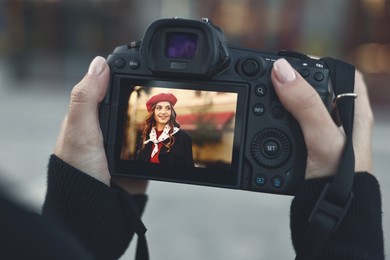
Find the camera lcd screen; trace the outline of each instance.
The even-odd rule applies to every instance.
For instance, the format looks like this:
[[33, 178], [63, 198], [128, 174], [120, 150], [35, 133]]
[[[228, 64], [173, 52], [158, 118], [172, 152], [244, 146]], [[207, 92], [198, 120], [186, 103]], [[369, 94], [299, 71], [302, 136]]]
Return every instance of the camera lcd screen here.
[[166, 56], [170, 58], [177, 58], [194, 59], [196, 54], [197, 48], [197, 43], [198, 37], [196, 34], [190, 33], [176, 33], [171, 32], [166, 34], [166, 49], [165, 47]]
[[[131, 83], [127, 80], [122, 80], [119, 95], [117, 128], [115, 147], [115, 172], [137, 176], [144, 178], [179, 182], [208, 184], [234, 187], [238, 185], [239, 149], [241, 141], [243, 110], [239, 104], [245, 104], [245, 88], [238, 88], [230, 86], [206, 85], [195, 85], [186, 83], [157, 81], [138, 81], [133, 78]], [[165, 124], [169, 125], [169, 129], [160, 127]]]

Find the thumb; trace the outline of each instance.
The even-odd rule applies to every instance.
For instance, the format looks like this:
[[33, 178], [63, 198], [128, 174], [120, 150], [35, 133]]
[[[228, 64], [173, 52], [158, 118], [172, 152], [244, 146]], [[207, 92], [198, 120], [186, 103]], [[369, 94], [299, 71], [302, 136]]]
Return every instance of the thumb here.
[[89, 67], [88, 72], [82, 80], [72, 89], [68, 114], [68, 120], [72, 121], [75, 120], [81, 122], [88, 119], [91, 115], [95, 114], [97, 115], [98, 104], [102, 101], [107, 91], [109, 76], [109, 67], [106, 61], [103, 57], [97, 56], [91, 63]]
[[334, 122], [315, 89], [295, 71], [289, 63], [284, 59], [279, 59], [274, 64], [271, 77], [275, 90], [282, 104], [293, 116], [298, 122], [302, 130], [308, 152], [308, 158], [306, 174], [306, 178], [315, 177], [320, 177], [333, 174], [338, 164], [338, 159], [342, 151], [344, 144], [344, 137]]
[[103, 142], [103, 136], [100, 128], [98, 114], [98, 106], [105, 96], [108, 87], [109, 73], [109, 68], [104, 58], [100, 57], [96, 57], [91, 63], [88, 72], [85, 76], [72, 90], [68, 113], [65, 119], [58, 138], [54, 153], [65, 162], [108, 185], [110, 185], [110, 177]]

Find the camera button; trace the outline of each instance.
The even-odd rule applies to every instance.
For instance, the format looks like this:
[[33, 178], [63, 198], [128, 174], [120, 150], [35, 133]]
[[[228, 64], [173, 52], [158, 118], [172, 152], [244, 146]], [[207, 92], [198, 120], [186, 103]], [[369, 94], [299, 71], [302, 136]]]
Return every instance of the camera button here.
[[264, 59], [260, 57], [254, 56], [249, 56], [243, 58], [239, 60], [236, 66], [237, 72], [245, 79], [249, 80], [253, 80], [259, 77], [265, 73], [266, 71], [266, 64]]
[[299, 72], [302, 77], [306, 78], [310, 75], [310, 71], [306, 68], [302, 68], [304, 69], [300, 69]]
[[262, 84], [259, 84], [255, 86], [255, 94], [260, 97], [262, 97], [266, 95], [268, 89], [266, 85]]
[[253, 113], [257, 116], [260, 116], [264, 114], [265, 110], [265, 108], [263, 104], [259, 103], [255, 105], [254, 105], [253, 109]]
[[116, 65], [114, 66], [120, 69], [124, 67], [125, 65], [126, 64], [124, 59], [122, 58], [117, 58], [119, 59], [116, 59], [114, 64]]
[[263, 148], [263, 152], [265, 156], [271, 157], [271, 158], [276, 156], [278, 153], [280, 149], [280, 147], [279, 143], [273, 140], [268, 140], [264, 143]]
[[252, 77], [259, 73], [260, 67], [259, 63], [256, 60], [252, 59], [248, 59], [244, 61], [242, 65], [242, 70], [245, 75], [249, 77]]
[[131, 59], [129, 63], [130, 68], [136, 70], [134, 69], [138, 69], [140, 65], [140, 62], [136, 59]]
[[285, 109], [281, 106], [277, 106], [273, 108], [272, 111], [272, 116], [277, 119], [281, 119], [285, 114]]
[[271, 180], [271, 184], [274, 188], [278, 189], [282, 187], [284, 183], [283, 178], [279, 176], [274, 176]]
[[317, 81], [322, 81], [324, 78], [324, 74], [322, 72], [318, 72], [314, 74], [314, 79]]
[[263, 174], [259, 174], [255, 177], [254, 181], [257, 186], [263, 186], [265, 185], [267, 180], [265, 176]]
[[259, 164], [264, 167], [271, 168], [278, 168], [289, 160], [291, 153], [291, 144], [290, 140], [286, 134], [278, 129], [269, 128], [262, 130], [255, 135], [252, 141], [250, 149], [253, 157], [255, 161]]

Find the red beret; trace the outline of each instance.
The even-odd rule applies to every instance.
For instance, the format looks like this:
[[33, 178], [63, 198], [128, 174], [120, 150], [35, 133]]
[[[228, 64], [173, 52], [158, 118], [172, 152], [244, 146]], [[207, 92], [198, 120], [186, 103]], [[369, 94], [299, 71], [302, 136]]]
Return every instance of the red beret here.
[[153, 96], [147, 101], [146, 106], [148, 111], [150, 112], [152, 108], [153, 105], [159, 102], [166, 101], [170, 103], [173, 107], [176, 104], [177, 100], [177, 99], [173, 94], [169, 93], [160, 93], [158, 94]]

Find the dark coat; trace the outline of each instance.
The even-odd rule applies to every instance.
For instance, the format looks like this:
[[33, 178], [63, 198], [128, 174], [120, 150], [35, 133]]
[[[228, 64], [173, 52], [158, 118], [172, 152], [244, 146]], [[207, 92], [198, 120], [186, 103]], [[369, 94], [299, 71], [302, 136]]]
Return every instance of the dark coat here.
[[[192, 149], [192, 140], [190, 136], [183, 130], [179, 130], [175, 135], [174, 133], [175, 142], [173, 146], [171, 147], [169, 153], [167, 148], [163, 145], [161, 148], [159, 155], [159, 160], [161, 164], [168, 164], [188, 166], [194, 166], [193, 156]], [[144, 149], [141, 150], [142, 144], [142, 139], [138, 145], [136, 159], [140, 161], [149, 162], [151, 153], [154, 145], [153, 142], [150, 142], [145, 145]], [[168, 143], [170, 139], [168, 139], [163, 142]]]

